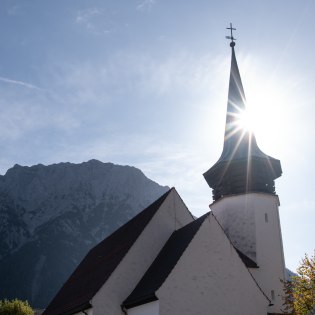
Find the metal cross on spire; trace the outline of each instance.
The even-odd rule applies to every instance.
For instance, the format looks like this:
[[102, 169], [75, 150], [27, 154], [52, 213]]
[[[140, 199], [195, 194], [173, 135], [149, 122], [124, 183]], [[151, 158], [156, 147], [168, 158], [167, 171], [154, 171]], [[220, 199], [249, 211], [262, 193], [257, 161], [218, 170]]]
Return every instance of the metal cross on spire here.
[[231, 34], [231, 36], [226, 36], [226, 38], [231, 40], [230, 46], [233, 47], [235, 46], [235, 42], [233, 42], [237, 39], [233, 37], [233, 30], [236, 30], [236, 28], [233, 28], [232, 23], [230, 23], [230, 27], [229, 27], [225, 29], [229, 29]]

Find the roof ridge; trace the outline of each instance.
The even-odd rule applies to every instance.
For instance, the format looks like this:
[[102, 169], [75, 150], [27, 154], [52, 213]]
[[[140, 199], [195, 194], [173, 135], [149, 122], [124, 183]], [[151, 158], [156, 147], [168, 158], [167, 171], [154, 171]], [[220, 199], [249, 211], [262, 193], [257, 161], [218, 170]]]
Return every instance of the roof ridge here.
[[186, 209], [193, 219], [194, 220], [196, 220], [194, 216], [187, 206], [186, 204], [178, 192], [174, 186], [170, 189], [173, 189], [176, 193], [182, 202]]

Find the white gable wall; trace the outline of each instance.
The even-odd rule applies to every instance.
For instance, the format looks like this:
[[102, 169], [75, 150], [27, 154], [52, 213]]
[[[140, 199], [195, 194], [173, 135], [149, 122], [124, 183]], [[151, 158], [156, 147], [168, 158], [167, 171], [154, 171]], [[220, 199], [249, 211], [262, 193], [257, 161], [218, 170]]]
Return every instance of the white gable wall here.
[[264, 296], [256, 284], [248, 270], [242, 262], [233, 246], [211, 213], [210, 216], [206, 219], [167, 279], [156, 293], [160, 303], [160, 315], [202, 315], [206, 314], [235, 315], [266, 315], [269, 302]]
[[137, 240], [109, 278], [92, 300], [93, 311], [93, 315], [105, 315], [103, 314], [119, 315], [124, 314], [120, 307], [122, 303], [135, 287], [158, 254], [174, 230], [179, 228], [194, 220], [192, 216], [174, 188], [172, 190]]
[[130, 309], [128, 309], [127, 314], [130, 315], [159, 315], [159, 301], [154, 301], [149, 303], [148, 303], [134, 307]]
[[239, 195], [224, 197], [218, 201], [213, 203], [210, 207], [213, 213], [234, 245], [246, 255], [255, 261], [256, 261], [256, 235], [255, 212], [253, 208], [252, 196], [249, 194], [247, 195]]
[[[269, 312], [281, 313], [283, 289], [280, 279], [284, 279], [285, 268], [282, 241], [279, 214], [278, 208], [279, 204], [278, 196], [261, 193], [250, 193], [246, 194], [224, 197], [211, 205], [210, 206], [214, 214], [224, 229], [235, 246], [247, 255], [255, 260], [260, 268], [250, 270], [262, 289], [271, 300], [274, 306], [269, 308]], [[273, 289], [274, 294], [270, 293]]]
[[88, 315], [93, 315], [93, 309], [91, 308], [87, 310], [86, 311], [85, 309], [83, 314], [83, 311], [81, 311], [78, 313], [72, 314], [75, 315], [85, 315], [85, 314]]

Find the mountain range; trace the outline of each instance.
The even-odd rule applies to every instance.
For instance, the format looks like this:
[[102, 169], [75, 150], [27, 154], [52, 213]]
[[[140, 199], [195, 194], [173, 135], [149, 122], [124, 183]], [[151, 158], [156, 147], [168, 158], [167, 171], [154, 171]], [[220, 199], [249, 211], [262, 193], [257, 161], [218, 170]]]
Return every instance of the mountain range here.
[[90, 249], [168, 190], [166, 186], [161, 186], [149, 179], [138, 168], [105, 163], [95, 160], [91, 160], [80, 164], [62, 163], [45, 166], [40, 164], [31, 167], [16, 165], [0, 177], [0, 298], [12, 298], [27, 299], [34, 308], [45, 308], [64, 282]]

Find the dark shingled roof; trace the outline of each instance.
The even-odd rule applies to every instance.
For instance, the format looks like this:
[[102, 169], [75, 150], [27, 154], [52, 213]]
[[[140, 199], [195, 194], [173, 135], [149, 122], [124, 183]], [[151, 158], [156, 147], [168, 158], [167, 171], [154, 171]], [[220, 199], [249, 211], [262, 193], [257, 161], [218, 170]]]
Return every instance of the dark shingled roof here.
[[259, 267], [255, 261], [254, 261], [238, 249], [234, 246], [239, 256], [242, 260], [246, 267], [251, 268], [259, 268]]
[[89, 302], [107, 280], [131, 247], [167, 197], [172, 189], [171, 189], [149, 206], [89, 251], [89, 252], [60, 290], [48, 306], [43, 315], [66, 315], [86, 309], [90, 306]]
[[209, 214], [209, 212], [198, 219], [181, 228], [173, 233], [156, 258], [145, 274], [136, 287], [123, 303], [124, 308], [129, 308], [152, 301], [157, 300], [155, 293], [166, 279], [178, 261], [200, 227]]

